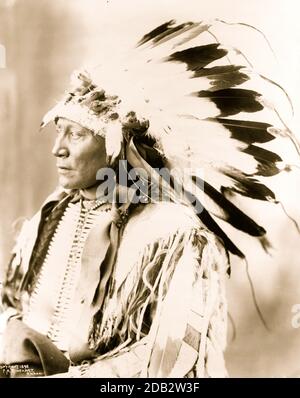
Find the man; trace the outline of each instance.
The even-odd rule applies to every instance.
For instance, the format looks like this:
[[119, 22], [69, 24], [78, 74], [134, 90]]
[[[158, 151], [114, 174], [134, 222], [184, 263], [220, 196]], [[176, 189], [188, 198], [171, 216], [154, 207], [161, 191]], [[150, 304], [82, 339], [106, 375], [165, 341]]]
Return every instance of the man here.
[[[34, 375], [54, 375], [94, 377], [201, 377], [226, 376], [223, 354], [226, 344], [226, 303], [224, 291], [224, 280], [228, 265], [228, 253], [245, 256], [218, 225], [210, 212], [250, 235], [258, 237], [266, 247], [265, 230], [228, 200], [228, 192], [263, 200], [273, 200], [274, 194], [252, 176], [276, 174], [276, 162], [281, 160], [277, 155], [257, 147], [252, 143], [269, 141], [274, 138], [271, 124], [227, 118], [242, 112], [254, 112], [263, 110], [258, 92], [236, 87], [251, 79], [240, 66], [227, 65], [227, 51], [216, 43], [187, 48], [188, 42], [209, 29], [204, 23], [188, 23], [175, 26], [172, 21], [157, 28], [143, 37], [139, 45], [156, 44], [149, 54], [129, 58], [132, 69], [118, 65], [118, 74], [110, 64], [107, 75], [102, 68], [96, 68], [99, 82], [83, 71], [76, 74], [73, 88], [44, 118], [42, 126], [54, 121], [57, 132], [53, 153], [57, 160], [60, 189], [48, 198], [36, 216], [25, 224], [16, 245], [3, 290], [3, 299], [6, 309], [2, 317], [1, 363], [10, 376]], [[225, 60], [226, 65], [206, 67], [212, 62]], [[205, 168], [205, 181], [198, 169]], [[155, 61], [156, 47], [161, 64]], [[161, 58], [160, 44], [167, 56]], [[104, 82], [110, 91], [105, 91], [100, 82]], [[204, 90], [195, 91], [199, 84]], [[176, 86], [179, 77], [184, 81]]]
[[[129, 220], [121, 217], [128, 212], [130, 202], [118, 207], [110, 202], [96, 179], [98, 171], [108, 166], [105, 139], [86, 127], [59, 114], [55, 117], [57, 134], [52, 154], [56, 157], [60, 185], [64, 190], [54, 197], [48, 199], [37, 216], [25, 228], [31, 241], [17, 247], [7, 281], [4, 302], [17, 308], [16, 314], [11, 317], [4, 336], [5, 350], [2, 361], [12, 369], [27, 364], [27, 374], [50, 374], [71, 369], [79, 369], [83, 361], [97, 362], [87, 372], [99, 377], [120, 376], [132, 377], [144, 374], [158, 376], [176, 375], [182, 377], [204, 364], [198, 363], [198, 352], [200, 348], [200, 324], [207, 320], [209, 331], [211, 315], [220, 316], [223, 323], [226, 313], [222, 295], [218, 297], [220, 308], [211, 308], [209, 316], [204, 310], [200, 313], [203, 299], [200, 292], [204, 289], [217, 289], [219, 295], [222, 288], [225, 266], [221, 244], [201, 226], [195, 215], [186, 206], [165, 201], [160, 203], [145, 204], [137, 202], [131, 210]], [[114, 103], [108, 95], [100, 101], [106, 109], [114, 107]], [[202, 274], [216, 274], [216, 281], [202, 279]], [[22, 292], [18, 302], [14, 305], [16, 291]], [[100, 92], [94, 87], [92, 95], [100, 97]], [[19, 342], [11, 346], [18, 333]], [[11, 297], [9, 293], [10, 286], [14, 291]], [[134, 115], [127, 117], [130, 124]], [[74, 114], [73, 118], [78, 121], [78, 114]], [[179, 352], [183, 356], [176, 359]]]

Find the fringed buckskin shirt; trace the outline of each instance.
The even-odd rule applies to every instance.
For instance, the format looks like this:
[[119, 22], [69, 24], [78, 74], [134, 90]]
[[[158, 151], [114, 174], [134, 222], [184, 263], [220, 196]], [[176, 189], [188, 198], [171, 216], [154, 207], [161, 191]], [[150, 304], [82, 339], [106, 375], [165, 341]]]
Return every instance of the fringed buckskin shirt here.
[[222, 244], [213, 234], [203, 227], [191, 209], [184, 205], [165, 202], [137, 205], [124, 223], [120, 224], [113, 206], [104, 204], [93, 210], [85, 209], [76, 197], [54, 194], [45, 203], [40, 211], [29, 221], [25, 223], [15, 246], [4, 286], [3, 302], [8, 309], [1, 315], [2, 319], [15, 315], [31, 328], [44, 335], [71, 361], [66, 377], [215, 377], [227, 376], [223, 355], [226, 344], [226, 329], [227, 309], [225, 295], [225, 279], [229, 260]]

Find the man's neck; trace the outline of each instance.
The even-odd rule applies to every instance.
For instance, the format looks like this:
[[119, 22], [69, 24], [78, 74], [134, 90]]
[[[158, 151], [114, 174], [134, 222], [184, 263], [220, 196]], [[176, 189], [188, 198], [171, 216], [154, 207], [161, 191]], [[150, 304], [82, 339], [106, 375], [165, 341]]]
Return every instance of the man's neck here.
[[100, 200], [105, 197], [106, 197], [106, 193], [102, 192], [98, 184], [96, 185], [85, 189], [81, 189], [80, 192], [81, 195], [84, 199], [89, 200]]

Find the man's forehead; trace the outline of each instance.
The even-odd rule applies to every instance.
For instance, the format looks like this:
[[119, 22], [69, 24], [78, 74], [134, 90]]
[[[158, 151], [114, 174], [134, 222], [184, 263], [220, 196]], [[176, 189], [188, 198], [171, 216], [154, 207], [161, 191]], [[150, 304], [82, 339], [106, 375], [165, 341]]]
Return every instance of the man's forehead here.
[[59, 117], [55, 122], [56, 126], [60, 129], [64, 129], [75, 128], [79, 130], [83, 130], [88, 132], [89, 130], [83, 126], [76, 122], [74, 122], [66, 118]]

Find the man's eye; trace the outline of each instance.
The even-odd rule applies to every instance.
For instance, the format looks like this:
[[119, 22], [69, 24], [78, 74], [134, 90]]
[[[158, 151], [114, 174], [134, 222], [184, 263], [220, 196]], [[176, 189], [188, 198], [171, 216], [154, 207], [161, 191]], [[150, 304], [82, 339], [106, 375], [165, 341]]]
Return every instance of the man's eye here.
[[69, 133], [72, 138], [73, 139], [77, 139], [82, 138], [84, 134], [80, 132], [74, 131], [70, 131]]

